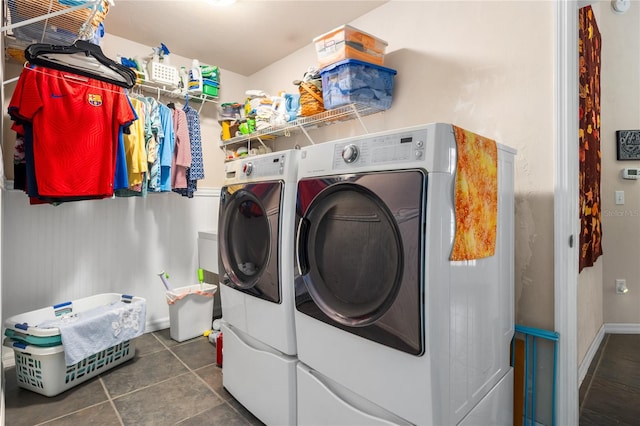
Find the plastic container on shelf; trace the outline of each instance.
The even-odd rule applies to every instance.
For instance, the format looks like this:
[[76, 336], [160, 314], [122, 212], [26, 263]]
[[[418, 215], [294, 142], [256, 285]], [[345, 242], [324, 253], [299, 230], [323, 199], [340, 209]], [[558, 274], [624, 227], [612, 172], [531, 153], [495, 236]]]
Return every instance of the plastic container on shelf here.
[[178, 87], [180, 79], [178, 69], [175, 67], [158, 62], [154, 61], [150, 61], [148, 64], [149, 83], [155, 83], [165, 85], [171, 87]]
[[202, 77], [205, 79], [211, 80], [217, 83], [221, 82], [220, 81], [220, 74], [219, 69], [217, 66], [205, 65], [200, 65]]
[[203, 79], [203, 83], [202, 90], [203, 94], [210, 96], [217, 97], [219, 93], [219, 83], [215, 81], [210, 79], [205, 78]]
[[189, 82], [189, 73], [187, 72], [185, 67], [181, 67], [180, 70], [180, 81], [179, 85], [182, 91], [185, 92], [188, 90]]
[[189, 72], [189, 77], [188, 92], [194, 94], [198, 94], [202, 93], [202, 87], [203, 85], [201, 68], [197, 59], [194, 59], [192, 63], [192, 67]]
[[372, 35], [364, 32], [348, 25], [343, 25], [335, 29], [313, 39], [313, 41], [316, 51], [319, 68], [323, 68], [331, 64], [347, 59], [355, 59], [379, 65], [384, 65], [384, 58], [387, 45], [387, 42]]
[[206, 331], [211, 329], [213, 318], [213, 297], [217, 289], [216, 285], [203, 283], [194, 285], [177, 288], [166, 292], [166, 298], [169, 305], [170, 321], [170, 337], [174, 340], [180, 342], [200, 336]]
[[348, 59], [328, 66], [321, 71], [324, 107], [329, 110], [348, 104], [355, 103], [375, 108], [381, 110], [385, 110], [391, 108], [394, 78], [397, 72], [392, 69], [353, 59]]

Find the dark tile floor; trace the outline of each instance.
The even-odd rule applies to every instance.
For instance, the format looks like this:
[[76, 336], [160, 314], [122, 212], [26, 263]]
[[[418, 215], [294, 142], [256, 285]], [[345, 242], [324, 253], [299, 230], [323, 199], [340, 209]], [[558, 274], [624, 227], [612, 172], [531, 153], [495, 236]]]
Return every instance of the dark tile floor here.
[[638, 425], [640, 421], [640, 335], [634, 334], [606, 334], [593, 360], [580, 388], [580, 426]]
[[17, 386], [14, 367], [5, 369], [5, 424], [13, 426], [30, 425], [94, 425], [99, 426], [116, 425], [262, 425], [259, 421], [231, 396], [222, 386], [222, 370], [215, 365], [215, 347], [204, 336], [180, 343], [171, 340], [167, 329], [145, 334], [135, 339], [136, 354], [134, 358], [54, 397], [46, 397]]

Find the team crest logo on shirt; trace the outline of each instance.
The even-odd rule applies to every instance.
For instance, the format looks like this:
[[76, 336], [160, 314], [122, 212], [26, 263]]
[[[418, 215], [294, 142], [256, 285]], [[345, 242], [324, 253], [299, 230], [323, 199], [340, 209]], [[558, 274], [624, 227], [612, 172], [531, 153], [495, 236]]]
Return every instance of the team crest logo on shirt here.
[[102, 99], [101, 95], [95, 94], [88, 94], [88, 103], [93, 106], [101, 106], [102, 104]]

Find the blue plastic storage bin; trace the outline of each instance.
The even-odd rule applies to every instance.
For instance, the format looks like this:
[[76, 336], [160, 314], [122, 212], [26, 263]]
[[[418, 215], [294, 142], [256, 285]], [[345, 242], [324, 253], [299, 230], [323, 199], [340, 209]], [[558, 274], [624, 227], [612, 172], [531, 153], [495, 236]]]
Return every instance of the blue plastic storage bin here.
[[389, 68], [353, 59], [348, 59], [333, 64], [324, 68], [321, 72], [324, 105], [325, 109], [331, 109], [353, 103], [361, 104], [382, 110], [389, 109], [392, 102], [393, 82], [397, 71]]

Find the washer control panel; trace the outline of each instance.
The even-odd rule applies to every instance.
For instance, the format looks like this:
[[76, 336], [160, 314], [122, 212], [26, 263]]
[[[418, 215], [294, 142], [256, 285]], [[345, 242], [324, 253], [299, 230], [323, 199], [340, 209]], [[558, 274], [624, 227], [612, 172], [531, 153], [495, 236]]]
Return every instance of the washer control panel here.
[[248, 177], [256, 178], [261, 177], [278, 176], [283, 174], [285, 165], [285, 155], [271, 155], [273, 156], [262, 157], [258, 156], [246, 159], [241, 162], [241, 174]]
[[225, 176], [227, 180], [239, 179], [244, 180], [260, 178], [276, 178], [284, 175], [287, 157], [285, 154], [269, 154], [271, 155], [254, 156], [248, 157], [244, 159], [238, 160], [225, 164]]
[[334, 148], [333, 169], [345, 169], [352, 165], [366, 166], [393, 163], [413, 162], [424, 158], [427, 139], [427, 129], [422, 129], [405, 133], [376, 136], [370, 138], [366, 138], [336, 144]]

